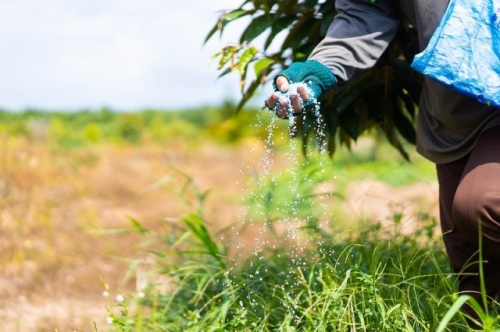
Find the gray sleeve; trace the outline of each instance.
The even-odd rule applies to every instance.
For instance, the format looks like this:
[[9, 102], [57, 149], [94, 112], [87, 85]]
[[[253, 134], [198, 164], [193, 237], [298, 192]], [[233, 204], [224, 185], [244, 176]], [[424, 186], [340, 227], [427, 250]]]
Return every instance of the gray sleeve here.
[[337, 15], [329, 28], [325, 38], [319, 43], [310, 55], [309, 59], [318, 61], [330, 68], [340, 84], [344, 83], [361, 70], [367, 69], [373, 66], [386, 49], [396, 33], [400, 20], [398, 5], [396, 0], [377, 0], [373, 3], [369, 0], [336, 0]]

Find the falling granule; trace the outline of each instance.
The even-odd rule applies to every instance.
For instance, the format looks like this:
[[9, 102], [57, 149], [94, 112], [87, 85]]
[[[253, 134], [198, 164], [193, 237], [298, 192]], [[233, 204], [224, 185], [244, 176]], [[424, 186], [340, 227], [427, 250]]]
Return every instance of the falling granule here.
[[[308, 101], [299, 100], [303, 109], [307, 109], [307, 120], [314, 126], [319, 153], [316, 167], [313, 160], [306, 159], [303, 163], [300, 157], [300, 145], [296, 140], [290, 139], [288, 147], [274, 144], [276, 139], [281, 142], [285, 139], [286, 131], [281, 131], [279, 116], [271, 115], [269, 124], [265, 127], [263, 145], [263, 157], [255, 168], [246, 167], [257, 185], [255, 201], [257, 224], [253, 217], [247, 221], [244, 217], [243, 222], [247, 226], [256, 227], [258, 236], [253, 238], [254, 243], [246, 280], [242, 283], [251, 283], [262, 282], [269, 273], [277, 273], [258, 269], [266, 259], [265, 248], [279, 249], [282, 245], [287, 247], [286, 252], [282, 253], [278, 250], [275, 254], [278, 261], [286, 256], [290, 265], [288, 269], [278, 272], [283, 281], [283, 292], [286, 286], [300, 285], [301, 279], [297, 277], [297, 271], [302, 271], [307, 265], [307, 248], [310, 244], [307, 237], [302, 236], [301, 232], [321, 218], [329, 220], [332, 215], [327, 215], [329, 208], [327, 201], [311, 199], [307, 192], [302, 192], [301, 186], [316, 188], [317, 184], [313, 181], [317, 178], [326, 178], [328, 152], [326, 124], [321, 113], [320, 105], [314, 93], [306, 83], [291, 83], [287, 92], [278, 92], [279, 96], [277, 104], [285, 103], [289, 106], [288, 115], [282, 118], [288, 118], [289, 130], [289, 138], [297, 137], [297, 130], [301, 122], [306, 119], [305, 111], [301, 116], [297, 117], [291, 105], [291, 96], [296, 94], [300, 97], [298, 89], [302, 87], [306, 89]], [[274, 164], [274, 154], [278, 148], [285, 148], [281, 151], [286, 160], [286, 168]], [[311, 204], [311, 209], [322, 216], [305, 215], [301, 209], [302, 204]], [[274, 226], [281, 231], [275, 242], [267, 240], [270, 229], [274, 232]], [[256, 305], [255, 300], [248, 297], [247, 308], [241, 300], [239, 304], [243, 311]], [[280, 200], [281, 191], [278, 191], [281, 179], [286, 179], [284, 191], [287, 199]], [[301, 172], [306, 167], [317, 168], [312, 177], [305, 176]], [[297, 304], [285, 300], [284, 305], [292, 310]], [[290, 300], [298, 296], [293, 290], [287, 290]], [[257, 125], [259, 131], [264, 123], [260, 117]], [[241, 313], [241, 319], [245, 318], [246, 312]], [[242, 245], [238, 242], [237, 249], [241, 249]], [[278, 106], [270, 112], [276, 113]], [[232, 263], [238, 266], [236, 258]], [[301, 318], [297, 318], [297, 324], [300, 324]], [[282, 137], [275, 137], [277, 132]], [[229, 273], [226, 278], [231, 279]]]

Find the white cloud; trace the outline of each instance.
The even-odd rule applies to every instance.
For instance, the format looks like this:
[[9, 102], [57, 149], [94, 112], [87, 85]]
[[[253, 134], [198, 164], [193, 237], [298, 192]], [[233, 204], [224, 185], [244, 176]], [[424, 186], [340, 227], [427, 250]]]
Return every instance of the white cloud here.
[[0, 2], [0, 46], [0, 107], [15, 108], [30, 107], [68, 109], [108, 106], [120, 109], [134, 109], [148, 107], [173, 108], [197, 106], [206, 103], [217, 103], [227, 97], [237, 97], [237, 76], [217, 80], [218, 73], [215, 64], [210, 63], [210, 56], [227, 41], [236, 40], [240, 31], [238, 27], [220, 41], [216, 37], [203, 47], [204, 37], [217, 20], [217, 10], [236, 7], [240, 2], [232, 0], [196, 1], [148, 0], [19, 0]]

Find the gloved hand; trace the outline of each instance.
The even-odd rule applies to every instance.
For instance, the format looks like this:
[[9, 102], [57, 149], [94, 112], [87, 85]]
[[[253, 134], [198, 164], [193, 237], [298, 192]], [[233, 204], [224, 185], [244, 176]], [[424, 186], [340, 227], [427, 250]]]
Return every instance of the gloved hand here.
[[301, 114], [306, 107], [314, 105], [324, 92], [334, 87], [336, 83], [335, 77], [329, 68], [317, 61], [313, 60], [309, 60], [304, 62], [296, 62], [286, 69], [278, 73], [273, 83], [275, 92], [266, 100], [266, 106], [280, 117], [285, 118], [291, 115], [296, 115]]

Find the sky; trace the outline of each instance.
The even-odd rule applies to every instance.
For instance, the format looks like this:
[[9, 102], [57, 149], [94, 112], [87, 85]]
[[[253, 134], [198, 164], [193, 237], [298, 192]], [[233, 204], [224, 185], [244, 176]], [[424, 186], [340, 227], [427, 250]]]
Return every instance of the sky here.
[[216, 63], [211, 56], [226, 44], [237, 41], [244, 25], [235, 22], [234, 27], [221, 37], [217, 36], [204, 45], [203, 41], [207, 33], [217, 21], [221, 10], [235, 8], [243, 2], [234, 0], [49, 0], [6, 0], [0, 2], [0, 108], [12, 110], [30, 108], [55, 110], [98, 109], [104, 107], [120, 110], [133, 110], [149, 108], [173, 109], [199, 107], [205, 105], [217, 105], [226, 99], [238, 100], [239, 96], [237, 73], [219, 79]]

